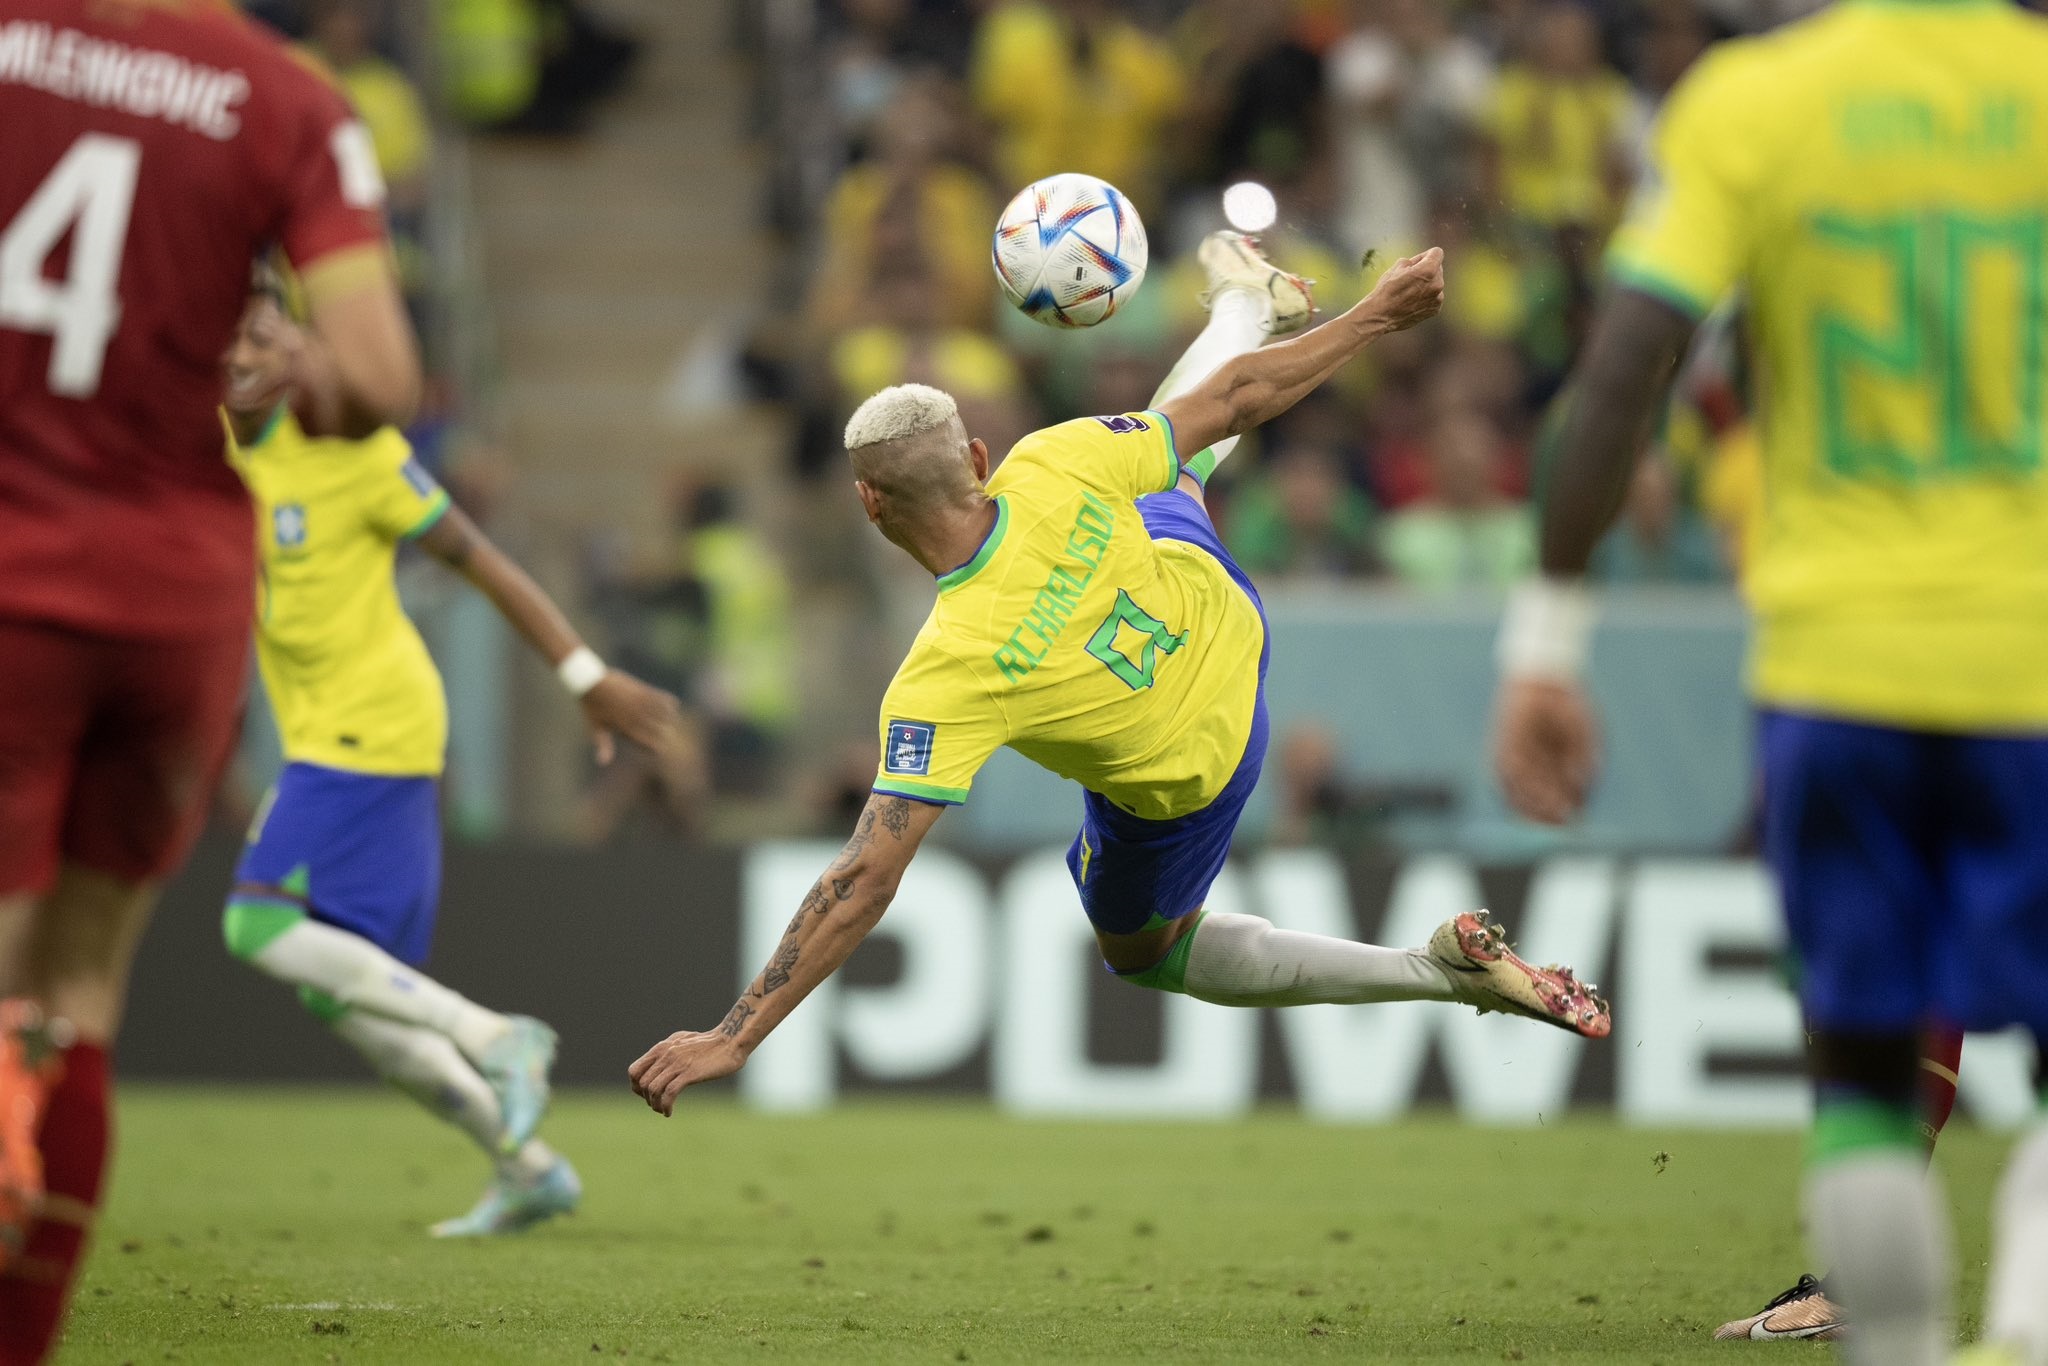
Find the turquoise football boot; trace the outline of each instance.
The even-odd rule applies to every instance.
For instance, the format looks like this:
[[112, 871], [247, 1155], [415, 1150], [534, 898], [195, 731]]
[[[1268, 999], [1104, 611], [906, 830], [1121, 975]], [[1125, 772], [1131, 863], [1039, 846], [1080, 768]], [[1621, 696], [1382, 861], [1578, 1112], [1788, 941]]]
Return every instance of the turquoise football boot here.
[[582, 1188], [577, 1174], [567, 1159], [560, 1159], [532, 1183], [522, 1184], [501, 1179], [494, 1181], [476, 1205], [466, 1214], [434, 1224], [429, 1232], [436, 1238], [486, 1237], [519, 1232], [548, 1219], [575, 1211], [580, 1203]]
[[549, 1076], [557, 1049], [557, 1034], [545, 1024], [528, 1016], [509, 1016], [510, 1031], [490, 1047], [479, 1064], [479, 1072], [491, 1086], [500, 1103], [504, 1131], [500, 1141], [500, 1151], [509, 1156], [531, 1139], [546, 1111], [550, 1096]]

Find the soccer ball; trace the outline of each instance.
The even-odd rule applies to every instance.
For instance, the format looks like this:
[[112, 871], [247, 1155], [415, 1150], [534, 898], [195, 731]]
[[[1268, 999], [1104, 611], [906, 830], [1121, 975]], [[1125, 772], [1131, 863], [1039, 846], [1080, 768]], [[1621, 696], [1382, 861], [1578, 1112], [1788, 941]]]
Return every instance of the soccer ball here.
[[1020, 191], [1001, 215], [994, 235], [992, 257], [995, 272], [1009, 301], [1029, 317], [1049, 326], [1071, 328], [1092, 326], [1110, 317], [1141, 285], [1149, 258], [1144, 225], [1128, 199], [1110, 184], [1086, 174], [1063, 173], [1040, 180]]

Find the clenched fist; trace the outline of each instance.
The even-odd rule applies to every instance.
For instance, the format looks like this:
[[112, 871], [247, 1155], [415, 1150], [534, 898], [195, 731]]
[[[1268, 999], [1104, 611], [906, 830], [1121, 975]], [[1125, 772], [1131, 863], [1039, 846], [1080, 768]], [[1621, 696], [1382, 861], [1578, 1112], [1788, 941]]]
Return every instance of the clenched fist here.
[[1442, 249], [1431, 248], [1417, 255], [1401, 259], [1388, 269], [1365, 301], [1365, 305], [1383, 324], [1388, 331], [1401, 331], [1436, 315], [1442, 305], [1445, 288]]

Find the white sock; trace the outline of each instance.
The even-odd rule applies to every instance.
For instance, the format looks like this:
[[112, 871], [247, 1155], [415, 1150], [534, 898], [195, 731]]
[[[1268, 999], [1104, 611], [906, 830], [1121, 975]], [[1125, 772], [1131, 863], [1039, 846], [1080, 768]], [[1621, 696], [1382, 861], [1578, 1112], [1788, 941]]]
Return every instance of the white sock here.
[[[1219, 291], [1211, 301], [1209, 322], [1172, 369], [1152, 399], [1152, 407], [1193, 390], [1226, 361], [1259, 348], [1272, 325], [1273, 306], [1271, 298], [1238, 287]], [[1239, 439], [1233, 435], [1208, 447], [1210, 470], [1234, 450]], [[1193, 463], [1198, 453], [1189, 453], [1183, 463]]]
[[362, 937], [307, 918], [292, 925], [254, 954], [251, 961], [265, 972], [296, 985], [314, 988], [348, 1007], [401, 1022], [419, 1025], [448, 1037], [471, 1061], [479, 1061], [490, 1046], [511, 1028], [504, 1016], [482, 1007], [391, 957]]
[[1820, 1266], [1829, 1266], [1829, 1295], [1842, 1304], [1854, 1328], [1843, 1341], [1844, 1357], [1856, 1366], [1942, 1366], [1952, 1350], [1949, 1306], [1952, 1260], [1948, 1220], [1939, 1182], [1917, 1150], [1903, 1147], [1866, 1149], [1817, 1161], [1805, 1178], [1806, 1219]]
[[522, 1184], [531, 1183], [553, 1165], [558, 1155], [536, 1137], [510, 1156], [500, 1153], [504, 1129], [500, 1107], [491, 1087], [447, 1037], [430, 1029], [352, 1010], [332, 1022], [334, 1032], [356, 1049], [379, 1075], [434, 1114], [461, 1129], [492, 1157], [501, 1178]]
[[1352, 1004], [1412, 1000], [1449, 1000], [1455, 995], [1449, 975], [1420, 950], [1394, 949], [1276, 928], [1260, 917], [1209, 912], [1193, 932], [1182, 986], [1186, 994], [1216, 1004], [1243, 1006], [1288, 1006], [1325, 1003]]
[[1986, 1316], [1986, 1339], [2018, 1350], [2027, 1366], [2048, 1366], [2048, 1123], [2041, 1123], [2025, 1136], [2014, 1152], [1998, 1189], [1993, 1215], [1994, 1246]]

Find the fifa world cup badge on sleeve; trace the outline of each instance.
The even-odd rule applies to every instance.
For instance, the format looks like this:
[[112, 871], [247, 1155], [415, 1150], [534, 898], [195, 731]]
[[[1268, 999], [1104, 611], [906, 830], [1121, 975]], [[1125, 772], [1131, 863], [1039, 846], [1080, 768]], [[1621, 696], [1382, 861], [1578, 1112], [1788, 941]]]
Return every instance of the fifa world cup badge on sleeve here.
[[932, 723], [892, 719], [889, 726], [883, 770], [889, 774], [904, 776], [929, 776], [936, 726]]
[[1116, 415], [1114, 416], [1099, 416], [1094, 419], [1113, 433], [1124, 434], [1149, 431], [1151, 426], [1141, 418], [1130, 415]]

